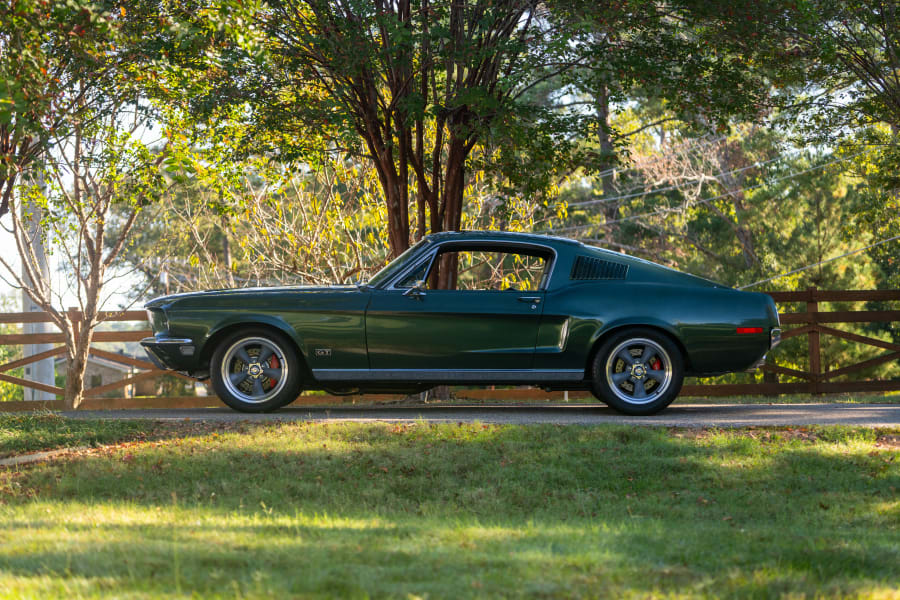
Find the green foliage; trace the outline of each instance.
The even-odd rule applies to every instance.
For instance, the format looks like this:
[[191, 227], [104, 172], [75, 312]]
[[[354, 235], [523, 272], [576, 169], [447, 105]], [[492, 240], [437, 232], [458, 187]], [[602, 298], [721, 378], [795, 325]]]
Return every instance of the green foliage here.
[[[518, 193], [537, 198], [555, 188], [555, 181], [577, 165], [591, 170], [610, 158], [584, 148], [578, 141], [597, 132], [597, 118], [591, 111], [566, 108], [568, 94], [595, 92], [598, 85], [607, 86], [615, 101], [625, 101], [637, 87], [645, 97], [667, 98], [677, 113], [720, 123], [731, 114], [754, 114], [766, 92], [763, 80], [725, 52], [711, 49], [703, 27], [713, 28], [708, 15], [690, 5], [668, 7], [644, 0], [608, 3], [463, 2], [457, 3], [401, 2], [380, 8], [364, 0], [343, 4], [314, 0], [299, 3], [271, 2], [266, 5], [221, 1], [212, 9], [164, 6], [130, 12], [134, 27], [143, 26], [166, 65], [152, 93], [198, 119], [190, 127], [206, 141], [224, 138], [242, 155], [266, 153], [288, 164], [299, 158], [318, 168], [328, 154], [357, 155], [373, 161], [384, 196], [391, 251], [396, 254], [408, 245], [411, 228], [420, 234], [461, 227], [467, 169], [490, 175], [503, 197]], [[541, 91], [552, 80], [556, 91]], [[414, 199], [418, 214], [408, 209]]]
[[888, 0], [853, 0], [841, 2], [826, 0], [806, 0], [792, 4], [775, 25], [777, 30], [786, 34], [804, 59], [803, 63], [808, 69], [802, 88], [803, 95], [798, 106], [802, 111], [805, 131], [818, 139], [835, 142], [847, 137], [847, 133], [879, 123], [900, 127], [900, 83], [896, 76], [900, 63], [897, 49], [900, 44], [900, 12], [895, 2]]
[[119, 266], [118, 253], [130, 234], [136, 218], [146, 207], [157, 202], [171, 184], [162, 157], [179, 156], [171, 152], [162, 155], [150, 148], [137, 137], [134, 129], [125, 129], [115, 115], [104, 119], [96, 118], [76, 127], [76, 136], [59, 139], [56, 146], [66, 154], [64, 159], [43, 165], [42, 178], [29, 177], [19, 191], [22, 199], [39, 210], [41, 229], [48, 254], [57, 257], [65, 267], [63, 274], [70, 289], [79, 301], [92, 304], [97, 302], [108, 272], [113, 276]]
[[44, 139], [50, 134], [58, 134], [69, 124], [62, 120], [71, 115], [63, 108], [78, 96], [78, 90], [68, 88], [74, 83], [98, 74], [97, 63], [103, 62], [114, 26], [110, 15], [97, 3], [73, 0], [52, 3], [29, 0], [15, 0], [0, 7], [0, 18], [4, 24], [0, 73], [0, 126], [19, 139], [31, 138]]
[[0, 92], [0, 216], [8, 210], [17, 176], [44, 152], [53, 149], [55, 141], [70, 134], [75, 124], [104, 116], [127, 99], [136, 100], [137, 94], [127, 66], [134, 58], [121, 29], [121, 14], [115, 3], [78, 0], [51, 2], [36, 0], [11, 0], [0, 7]]

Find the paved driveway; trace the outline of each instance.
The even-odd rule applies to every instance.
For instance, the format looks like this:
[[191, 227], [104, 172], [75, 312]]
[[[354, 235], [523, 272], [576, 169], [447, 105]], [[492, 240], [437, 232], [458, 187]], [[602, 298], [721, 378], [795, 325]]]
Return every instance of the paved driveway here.
[[225, 408], [82, 411], [62, 413], [73, 418], [132, 419], [136, 418], [221, 421], [254, 420], [295, 420], [376, 422], [404, 422], [422, 419], [431, 422], [472, 422], [522, 424], [550, 423], [590, 425], [604, 423], [694, 427], [717, 426], [721, 427], [838, 424], [877, 427], [900, 427], [900, 404], [803, 404], [697, 405], [678, 404], [653, 417], [629, 417], [618, 414], [608, 408], [594, 405], [493, 406], [487, 407], [432, 405], [392, 407], [289, 408], [270, 414], [241, 414]]

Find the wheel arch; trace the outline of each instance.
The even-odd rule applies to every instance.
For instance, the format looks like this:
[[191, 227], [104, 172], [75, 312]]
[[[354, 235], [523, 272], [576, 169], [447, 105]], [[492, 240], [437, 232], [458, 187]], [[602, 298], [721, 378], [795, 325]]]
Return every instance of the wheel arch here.
[[611, 337], [624, 330], [641, 328], [654, 330], [670, 339], [681, 352], [686, 372], [690, 371], [690, 357], [684, 344], [679, 337], [675, 328], [668, 324], [651, 320], [639, 320], [613, 324], [605, 328], [598, 330], [592, 340], [584, 367], [585, 379], [592, 380], [592, 367], [596, 354], [604, 343]]
[[302, 342], [297, 335], [295, 330], [282, 320], [277, 318], [264, 316], [250, 316], [242, 315], [240, 320], [226, 320], [211, 329], [200, 353], [199, 363], [207, 366], [216, 349], [223, 339], [239, 330], [246, 329], [266, 330], [281, 334], [288, 339], [296, 353], [305, 380], [309, 380], [311, 373], [305, 355], [302, 350]]

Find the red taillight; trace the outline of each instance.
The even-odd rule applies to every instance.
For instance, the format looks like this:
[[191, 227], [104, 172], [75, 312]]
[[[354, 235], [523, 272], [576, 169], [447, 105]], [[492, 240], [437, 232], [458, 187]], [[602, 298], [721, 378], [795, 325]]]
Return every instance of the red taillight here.
[[763, 327], [739, 327], [735, 330], [739, 334], [759, 334], [763, 333]]

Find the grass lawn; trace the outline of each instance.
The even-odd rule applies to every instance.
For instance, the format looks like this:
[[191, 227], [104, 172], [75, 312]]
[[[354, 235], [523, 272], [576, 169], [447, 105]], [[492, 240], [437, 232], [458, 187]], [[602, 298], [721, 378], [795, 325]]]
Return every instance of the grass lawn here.
[[98, 446], [63, 459], [26, 468], [0, 470], [0, 596], [13, 598], [144, 597], [262, 598], [311, 597], [457, 598], [462, 597], [596, 597], [899, 598], [900, 590], [900, 430], [825, 428], [702, 430], [613, 426], [590, 427], [393, 424], [69, 422], [50, 415], [0, 416], [0, 448], [9, 453], [53, 445], [59, 439]]
[[100, 445], [123, 440], [138, 440], [146, 437], [148, 430], [152, 431], [156, 428], [147, 422], [118, 420], [100, 421], [86, 421], [65, 419], [46, 412], [25, 412], [21, 413], [0, 413], [0, 458], [10, 455], [57, 448]]

